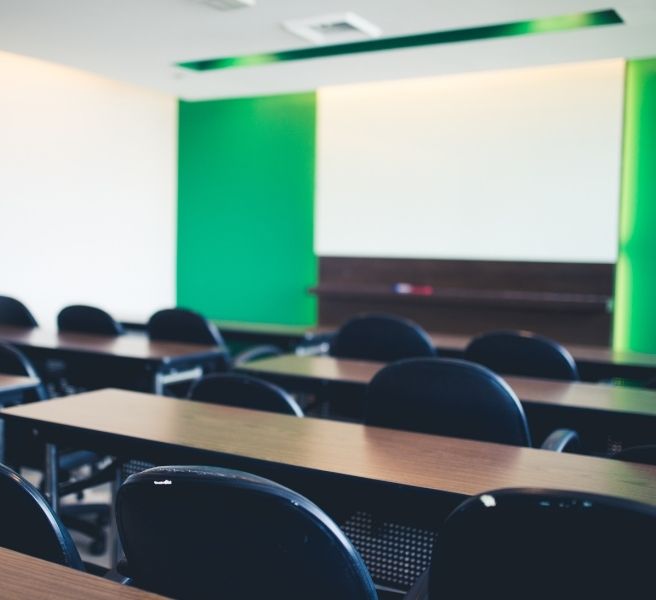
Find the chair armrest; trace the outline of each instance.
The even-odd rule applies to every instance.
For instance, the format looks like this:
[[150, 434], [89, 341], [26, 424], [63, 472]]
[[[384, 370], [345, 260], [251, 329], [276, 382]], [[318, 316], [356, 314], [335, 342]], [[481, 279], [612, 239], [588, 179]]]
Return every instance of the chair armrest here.
[[283, 354], [283, 350], [276, 346], [270, 345], [260, 345], [248, 349], [235, 356], [233, 362], [235, 366], [250, 362], [256, 359], [272, 356], [277, 356]]
[[129, 574], [129, 566], [125, 557], [123, 556], [118, 561], [115, 568], [107, 571], [104, 576], [104, 578], [125, 585], [131, 585], [132, 580]]
[[429, 569], [426, 569], [415, 582], [410, 590], [406, 594], [402, 600], [428, 600]]
[[574, 452], [580, 448], [580, 439], [576, 431], [569, 429], [557, 429], [550, 434], [545, 440], [541, 446], [542, 449], [558, 452]]

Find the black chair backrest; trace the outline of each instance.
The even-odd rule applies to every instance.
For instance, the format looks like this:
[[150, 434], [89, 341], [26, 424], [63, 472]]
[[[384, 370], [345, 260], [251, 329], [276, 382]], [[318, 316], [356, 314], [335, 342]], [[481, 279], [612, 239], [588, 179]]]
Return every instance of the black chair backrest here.
[[27, 377], [39, 379], [35, 369], [27, 357], [17, 349], [8, 344], [0, 342], [0, 373], [11, 375]]
[[0, 295], [0, 325], [5, 325], [19, 327], [37, 327], [38, 323], [34, 317], [24, 304], [14, 298]]
[[252, 377], [244, 375], [225, 373], [204, 376], [195, 381], [188, 393], [188, 397], [194, 400], [244, 408], [280, 413], [302, 417], [303, 411], [291, 395], [281, 388], [271, 383]]
[[177, 342], [218, 346], [223, 346], [224, 342], [216, 326], [197, 312], [179, 308], [159, 310], [151, 316], [147, 324], [147, 331], [150, 338], [154, 340], [177, 341]]
[[465, 359], [483, 365], [500, 374], [573, 381], [579, 380], [579, 373], [574, 359], [565, 348], [553, 340], [530, 332], [520, 331], [498, 331], [483, 334], [474, 338], [465, 350]]
[[4, 465], [0, 464], [0, 546], [22, 553], [77, 569], [84, 570], [83, 564], [76, 548], [67, 530], [41, 494], [35, 487], [15, 472]]
[[57, 319], [58, 327], [59, 331], [66, 332], [75, 332], [111, 336], [116, 336], [124, 334], [124, 327], [119, 323], [110, 315], [102, 309], [96, 307], [83, 305], [72, 305], [66, 307], [59, 312]]
[[365, 418], [367, 424], [421, 432], [522, 446], [531, 446], [531, 440], [524, 411], [516, 395], [502, 379], [482, 366], [460, 360], [450, 359], [409, 359], [388, 365], [376, 374], [367, 387]]
[[342, 532], [321, 509], [297, 493], [271, 481], [243, 472], [211, 467], [177, 466], [150, 469], [129, 477], [119, 491], [116, 504], [118, 529], [127, 560], [128, 570], [136, 586], [172, 597], [189, 599], [236, 598], [243, 600], [260, 600], [264, 598], [334, 600], [376, 600], [376, 592], [362, 559]]
[[628, 462], [634, 462], [652, 465], [656, 465], [656, 445], [644, 445], [640, 446], [635, 446], [626, 448], [613, 454], [611, 458]]
[[[8, 344], [0, 342], [0, 373], [30, 378], [41, 381], [41, 380], [30, 360], [19, 350]], [[36, 389], [35, 395], [37, 400], [41, 400], [47, 398], [47, 394], [44, 385], [41, 383]], [[22, 398], [22, 393], [17, 395]]]
[[436, 351], [429, 337], [421, 327], [411, 321], [391, 315], [368, 314], [355, 316], [340, 327], [332, 339], [330, 345], [330, 355], [340, 358], [356, 359], [385, 362], [389, 362], [414, 357], [431, 357], [436, 355]]
[[514, 600], [534, 598], [639, 598], [650, 596], [653, 591], [653, 541], [656, 535], [656, 507], [623, 499], [584, 493], [550, 490], [511, 489], [490, 492], [464, 501], [449, 517], [441, 529], [433, 550], [429, 579], [429, 599], [434, 600], [445, 598], [464, 600], [491, 598]]

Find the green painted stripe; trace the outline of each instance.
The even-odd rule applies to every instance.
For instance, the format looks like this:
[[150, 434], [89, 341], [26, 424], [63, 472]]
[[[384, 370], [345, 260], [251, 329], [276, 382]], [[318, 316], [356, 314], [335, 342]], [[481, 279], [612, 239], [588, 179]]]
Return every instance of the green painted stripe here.
[[616, 268], [614, 313], [613, 346], [616, 350], [627, 350], [656, 353], [656, 319], [653, 314], [656, 303], [656, 236], [654, 232], [656, 221], [656, 59], [633, 60], [627, 63], [626, 80], [620, 225], [619, 253]]
[[499, 38], [545, 33], [560, 32], [598, 26], [622, 24], [623, 20], [616, 11], [611, 9], [599, 11], [476, 27], [441, 31], [405, 36], [376, 39], [358, 42], [313, 47], [275, 52], [237, 56], [176, 63], [181, 67], [196, 71], [206, 71], [231, 68], [244, 67], [368, 52], [372, 52]]

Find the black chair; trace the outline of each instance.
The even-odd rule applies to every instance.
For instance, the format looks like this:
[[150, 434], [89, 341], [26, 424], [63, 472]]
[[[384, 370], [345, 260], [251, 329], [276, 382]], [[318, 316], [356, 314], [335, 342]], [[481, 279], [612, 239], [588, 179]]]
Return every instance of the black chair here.
[[414, 357], [432, 357], [436, 355], [436, 351], [429, 337], [423, 329], [411, 321], [390, 315], [369, 314], [354, 317], [341, 326], [332, 339], [330, 345], [330, 355], [340, 358], [388, 362]]
[[[367, 424], [393, 428], [521, 446], [531, 446], [531, 439], [527, 422], [521, 403], [510, 387], [499, 377], [484, 367], [459, 359], [409, 359], [388, 365], [376, 374], [367, 387], [365, 419]], [[574, 431], [561, 429], [551, 433], [541, 448], [559, 451], [574, 449], [578, 444], [578, 437]]]
[[84, 570], [84, 566], [76, 548], [68, 532], [58, 517], [38, 490], [18, 474], [4, 465], [0, 464], [0, 546], [25, 554], [80, 570]]
[[656, 445], [640, 445], [626, 448], [612, 454], [611, 458], [628, 462], [632, 462], [652, 465], [656, 465]]
[[[60, 478], [63, 482], [59, 491], [61, 496], [80, 493], [85, 489], [104, 482], [105, 475], [101, 478], [97, 476], [95, 465], [101, 458], [94, 453], [84, 450], [67, 450], [60, 453], [59, 464]], [[62, 507], [60, 512], [62, 520], [70, 528], [80, 531], [91, 538], [90, 550], [94, 554], [103, 554], [106, 544], [105, 527], [109, 521], [110, 507], [105, 504], [71, 504]], [[5, 442], [6, 460], [16, 466], [22, 465], [42, 470], [45, 453], [43, 444], [29, 432], [15, 432], [8, 429]], [[12, 346], [0, 343], [0, 372], [15, 375], [28, 377], [39, 380], [37, 373], [28, 358]], [[44, 386], [40, 383], [32, 397], [26, 397], [18, 394], [11, 398], [14, 402], [47, 400], [48, 396]], [[71, 475], [75, 470], [90, 464], [94, 473], [89, 479], [82, 479], [72, 482]], [[93, 521], [88, 520], [89, 516], [93, 517]], [[3, 403], [8, 405], [6, 398]]]
[[[107, 370], [106, 364], [97, 362], [95, 355], [77, 355], [74, 360], [49, 362], [49, 378], [56, 395], [64, 395], [107, 387], [115, 387], [119, 385], [118, 373], [116, 369]], [[124, 334], [124, 327], [110, 315], [101, 309], [92, 306], [80, 305], [70, 305], [60, 311], [57, 317], [58, 331], [65, 333], [78, 333], [114, 337]], [[129, 379], [125, 386], [129, 388]]]
[[434, 545], [430, 568], [406, 596], [406, 600], [479, 600], [483, 598], [502, 598], [506, 600], [523, 600], [527, 598], [647, 598], [653, 593], [653, 541], [656, 535], [656, 507], [624, 499], [584, 493], [534, 489], [509, 489], [489, 492], [466, 500], [447, 518]]
[[159, 310], [151, 316], [146, 327], [149, 337], [154, 340], [160, 340], [216, 346], [225, 346], [224, 341], [217, 327], [210, 321], [197, 312], [180, 308]]
[[[197, 312], [180, 308], [159, 310], [151, 316], [146, 326], [147, 333], [150, 339], [176, 342], [217, 346], [225, 348], [224, 358], [212, 360], [210, 364], [203, 365], [204, 372], [227, 371], [231, 366], [241, 364], [264, 357], [277, 355], [283, 352], [275, 346], [266, 345], [249, 348], [233, 358], [228, 354], [228, 348], [215, 324]], [[184, 395], [189, 392], [185, 387]]]
[[194, 400], [232, 406], [280, 413], [302, 417], [303, 411], [291, 395], [281, 388], [271, 383], [250, 376], [225, 373], [227, 374], [213, 374], [202, 377], [195, 381], [189, 392], [188, 397]]
[[175, 466], [150, 469], [129, 477], [119, 491], [116, 504], [117, 524], [127, 562], [120, 570], [130, 577], [134, 586], [180, 599], [235, 598], [246, 600], [277, 598], [288, 600], [377, 600], [376, 590], [362, 560], [347, 538], [327, 515], [304, 497], [274, 482], [243, 472], [211, 467]]
[[38, 386], [32, 391], [26, 392], [17, 392], [3, 398], [3, 406], [8, 406], [21, 403], [27, 401], [37, 401], [47, 398], [47, 392], [39, 376], [28, 358], [15, 348], [8, 344], [0, 342], [0, 373], [17, 376], [28, 377], [40, 382]]
[[0, 295], [0, 325], [29, 328], [37, 327], [38, 323], [34, 317], [24, 304], [14, 298]]
[[66, 307], [59, 312], [57, 319], [58, 329], [62, 332], [72, 332], [94, 334], [108, 336], [116, 336], [124, 334], [124, 327], [114, 319], [111, 315], [99, 308], [91, 306], [81, 305], [72, 305]]
[[576, 381], [580, 379], [576, 364], [570, 353], [562, 346], [553, 340], [531, 332], [521, 331], [497, 331], [483, 334], [474, 338], [466, 348], [464, 358], [469, 361], [484, 365], [496, 373], [501, 374], [571, 381]]

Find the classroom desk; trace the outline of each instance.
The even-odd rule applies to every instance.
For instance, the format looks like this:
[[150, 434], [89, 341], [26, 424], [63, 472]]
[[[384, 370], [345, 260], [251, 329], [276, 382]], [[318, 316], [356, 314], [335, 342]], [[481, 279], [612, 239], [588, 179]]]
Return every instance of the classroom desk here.
[[316, 343], [320, 343], [321, 335], [317, 332], [308, 332], [307, 326], [241, 322], [221, 320], [213, 320], [227, 342], [243, 346], [264, 344], [277, 346], [288, 352], [292, 352], [299, 346], [312, 340]]
[[[635, 388], [578, 382], [563, 382], [541, 379], [508, 376], [504, 378], [520, 398], [525, 409], [535, 438], [540, 439], [556, 427], [569, 427], [577, 430], [594, 450], [601, 450], [606, 446], [607, 436], [624, 441], [627, 445], [654, 442], [656, 437], [656, 391]], [[239, 371], [271, 380], [293, 390], [319, 393], [329, 385], [343, 384], [353, 401], [360, 403], [360, 416], [362, 416], [364, 387], [385, 364], [380, 363], [341, 359], [325, 356], [308, 356], [284, 355], [257, 361], [240, 366]], [[331, 394], [338, 397], [339, 390]]]
[[[589, 381], [597, 381], [602, 379], [619, 378], [646, 380], [656, 376], [656, 354], [616, 351], [607, 346], [564, 344], [577, 363], [582, 379]], [[429, 334], [434, 346], [445, 356], [462, 357], [467, 346], [474, 336], [430, 332]]]
[[[4, 406], [23, 402], [25, 393], [35, 390], [40, 384], [39, 380], [28, 377], [9, 375], [0, 373], [0, 406]], [[4, 421], [0, 418], [0, 463], [4, 461], [5, 456], [4, 449]]]
[[[357, 525], [360, 515], [370, 515], [378, 523], [412, 531], [411, 539], [432, 539], [448, 513], [465, 497], [500, 488], [523, 487], [565, 489], [619, 496], [656, 504], [656, 467], [590, 457], [372, 427], [355, 424], [277, 414], [109, 389], [6, 409], [1, 413], [8, 425], [36, 429], [46, 444], [46, 486], [51, 503], [57, 506], [57, 446], [84, 447], [125, 460], [135, 457], [156, 464], [206, 464], [245, 470], [273, 480], [298, 491], [323, 508], [348, 533], [367, 561], [369, 543], [357, 541], [364, 531]], [[378, 581], [404, 589], [428, 566], [429, 555], [412, 544], [399, 546], [400, 540], [376, 541], [377, 555], [366, 563]], [[412, 566], [412, 577], [391, 575], [379, 566], [381, 550], [391, 559]], [[371, 527], [365, 526], [364, 535], [371, 535]]]
[[[656, 467], [577, 455], [402, 431], [310, 418], [304, 418], [177, 399], [122, 390], [106, 389], [2, 410], [0, 414], [11, 424], [35, 429], [50, 446], [64, 445], [89, 448], [122, 457], [147, 455], [177, 462], [208, 463], [241, 468], [259, 473], [267, 464], [308, 473], [335, 475], [437, 493], [445, 493], [463, 497], [498, 488], [531, 486], [582, 491], [621, 496], [656, 504]], [[56, 469], [49, 476], [49, 486], [56, 482]], [[57, 463], [48, 460], [49, 469]]]
[[63, 566], [42, 560], [4, 548], [0, 548], [0, 580], [2, 584], [0, 595], [4, 598], [28, 598], [32, 600], [52, 600], [58, 598], [72, 600], [161, 600], [165, 597], [127, 586]]
[[[618, 352], [607, 346], [565, 344], [567, 348], [574, 358], [584, 381], [595, 381], [614, 378], [621, 378], [645, 381], [656, 376], [656, 354], [633, 352]], [[225, 336], [228, 341], [271, 344], [280, 346], [289, 351], [300, 345], [311, 347], [313, 343], [318, 346], [328, 341], [337, 328], [329, 326], [310, 327], [274, 324], [227, 321], [214, 321]], [[474, 336], [436, 332], [428, 332], [434, 346], [441, 351], [442, 356], [461, 358], [467, 345]]]
[[[607, 346], [564, 344], [567, 349], [576, 361], [582, 380], [591, 382], [614, 378], [621, 378], [646, 381], [656, 376], [656, 354], [623, 351], [616, 351]], [[434, 332], [428, 332], [430, 339], [441, 355], [445, 357], [462, 358], [466, 348], [474, 336]], [[318, 327], [306, 331], [306, 339], [311, 340], [313, 335], [322, 342], [330, 333], [330, 328], [324, 327]]]
[[8, 375], [0, 373], [0, 405], [2, 404], [2, 400], [5, 395], [13, 394], [16, 392], [22, 392], [35, 389], [40, 384], [39, 380], [28, 377], [20, 376]]
[[148, 389], [161, 393], [164, 384], [186, 378], [194, 378], [200, 374], [198, 367], [202, 365], [212, 365], [225, 359], [225, 348], [164, 341], [151, 341], [143, 334], [127, 334], [115, 337], [72, 333], [56, 333], [37, 328], [20, 328], [0, 326], [0, 340], [13, 344], [26, 354], [38, 365], [42, 365], [49, 359], [81, 363], [90, 370], [97, 369], [107, 376], [129, 373], [133, 374], [138, 373], [146, 378]]
[[[223, 338], [237, 353], [249, 346], [258, 345], [275, 345], [288, 352], [294, 352], [299, 345], [308, 344], [319, 344], [324, 337], [328, 338], [333, 334], [333, 329], [326, 329], [325, 333], [316, 328], [311, 329], [306, 326], [269, 323], [260, 323], [224, 320], [213, 320], [214, 324], [218, 327]], [[133, 319], [121, 321], [125, 328], [132, 331], [145, 332], [146, 324]]]

